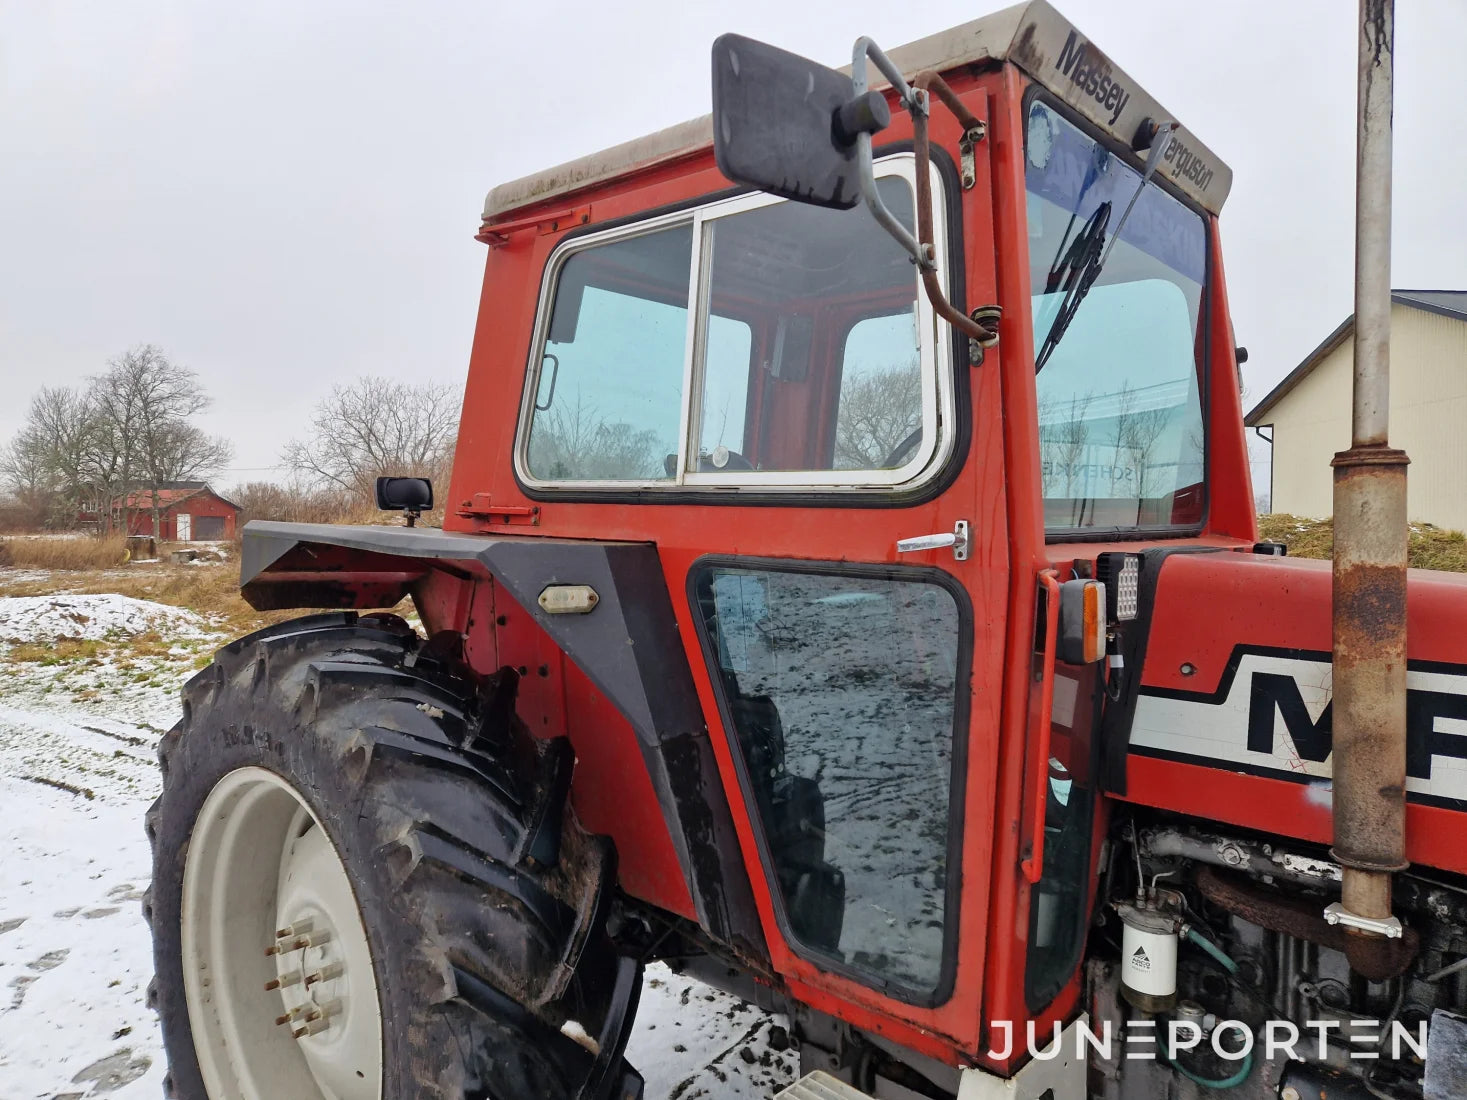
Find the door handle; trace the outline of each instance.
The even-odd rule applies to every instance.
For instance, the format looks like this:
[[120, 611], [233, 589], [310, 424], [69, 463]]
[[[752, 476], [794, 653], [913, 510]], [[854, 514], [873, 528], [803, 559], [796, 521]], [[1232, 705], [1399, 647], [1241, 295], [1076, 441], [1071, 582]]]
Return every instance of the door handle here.
[[896, 547], [898, 553], [905, 553], [952, 547], [954, 560], [963, 561], [968, 559], [970, 544], [970, 525], [968, 520], [960, 520], [955, 523], [954, 531], [905, 538], [898, 541]]

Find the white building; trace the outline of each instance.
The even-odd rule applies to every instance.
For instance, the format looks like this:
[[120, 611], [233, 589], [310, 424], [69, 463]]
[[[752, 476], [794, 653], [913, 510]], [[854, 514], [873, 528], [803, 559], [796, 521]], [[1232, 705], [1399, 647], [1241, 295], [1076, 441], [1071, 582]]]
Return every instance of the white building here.
[[[1396, 290], [1392, 292], [1390, 444], [1408, 453], [1408, 512], [1410, 519], [1467, 531], [1467, 291]], [[1348, 318], [1245, 416], [1245, 423], [1265, 438], [1272, 436], [1271, 510], [1316, 518], [1333, 514], [1331, 457], [1351, 444], [1353, 315]]]

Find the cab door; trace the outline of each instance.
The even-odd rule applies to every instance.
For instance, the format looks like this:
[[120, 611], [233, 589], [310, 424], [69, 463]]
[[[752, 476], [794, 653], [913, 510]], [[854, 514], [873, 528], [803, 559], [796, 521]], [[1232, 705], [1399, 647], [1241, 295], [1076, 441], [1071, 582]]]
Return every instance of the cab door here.
[[[697, 322], [685, 450], [679, 465], [683, 492], [731, 494], [707, 503], [659, 545], [671, 584], [686, 594], [689, 652], [740, 833], [774, 964], [800, 998], [833, 1015], [885, 1033], [906, 1025], [905, 1041], [933, 1050], [938, 1034], [967, 1049], [976, 1048], [986, 944], [1009, 568], [996, 353], [980, 366], [932, 311], [908, 258], [864, 208], [836, 213], [757, 195], [712, 209], [694, 232], [705, 316]], [[991, 294], [993, 251], [985, 196], [967, 193], [962, 224], [940, 209], [944, 278]], [[900, 153], [878, 160], [878, 186], [889, 207], [910, 224], [914, 216], [913, 157]], [[723, 316], [750, 326], [752, 355], [720, 337]], [[937, 202], [964, 194], [947, 164], [931, 174]], [[770, 253], [780, 260], [749, 279], [750, 258]]]
[[[655, 540], [762, 925], [769, 963], [800, 1001], [938, 1056], [977, 1048], [988, 922], [1009, 571], [997, 349], [981, 365], [931, 309], [912, 262], [864, 207], [837, 212], [747, 192], [710, 201], [663, 188], [646, 216], [570, 237], [549, 254], [516, 447], [516, 489], [541, 506], [544, 532], [575, 537]], [[957, 148], [955, 123], [934, 121], [931, 180], [941, 282], [971, 303], [995, 301], [993, 217], [986, 187], [969, 187], [945, 148]], [[897, 219], [916, 225], [916, 158], [900, 145], [877, 154], [877, 188]], [[973, 151], [977, 178], [989, 178], [988, 148]]]

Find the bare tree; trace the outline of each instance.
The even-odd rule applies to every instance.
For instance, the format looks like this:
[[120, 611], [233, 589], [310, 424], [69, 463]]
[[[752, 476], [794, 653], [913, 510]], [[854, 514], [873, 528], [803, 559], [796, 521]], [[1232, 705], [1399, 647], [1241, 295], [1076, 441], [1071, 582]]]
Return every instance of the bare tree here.
[[1072, 393], [1066, 410], [1053, 397], [1040, 400], [1041, 451], [1046, 496], [1059, 497], [1070, 502], [1070, 523], [1078, 525], [1083, 517], [1089, 492], [1082, 492], [1077, 499], [1076, 492], [1082, 461], [1086, 457], [1090, 433], [1089, 409], [1094, 395], [1089, 392], [1082, 396]]
[[108, 371], [92, 380], [90, 393], [94, 414], [95, 456], [94, 481], [108, 492], [108, 501], [142, 486], [148, 489], [153, 532], [161, 530], [161, 489], [170, 482], [207, 478], [228, 463], [233, 448], [227, 440], [208, 436], [191, 421], [212, 403], [193, 370], [172, 362], [160, 348], [152, 344], [134, 347], [111, 361]]
[[74, 523], [76, 511], [85, 504], [100, 508], [89, 478], [95, 462], [96, 420], [92, 401], [88, 393], [64, 387], [46, 387], [33, 398], [27, 412], [25, 424], [5, 452], [2, 471], [13, 494], [24, 500], [49, 524], [60, 523], [67, 512]]
[[551, 409], [538, 411], [532, 426], [529, 447], [530, 468], [538, 477], [554, 479], [642, 480], [662, 477], [665, 471], [662, 459], [657, 452], [657, 433], [651, 429], [639, 430], [629, 423], [607, 421], [594, 406], [586, 404], [578, 394], [574, 403], [559, 401]]
[[1120, 466], [1123, 454], [1134, 465], [1135, 475], [1134, 496], [1137, 502], [1137, 522], [1141, 521], [1141, 512], [1148, 498], [1148, 483], [1151, 479], [1154, 452], [1171, 419], [1171, 409], [1167, 407], [1137, 408], [1137, 393], [1127, 384], [1123, 385], [1118, 397], [1118, 412], [1114, 422], [1115, 465]]
[[52, 508], [57, 495], [56, 482], [43, 449], [36, 445], [36, 436], [28, 427], [23, 428], [12, 443], [0, 449], [0, 476], [11, 500], [20, 511], [31, 516], [47, 514]]
[[96, 513], [100, 532], [112, 529], [115, 505], [121, 499], [125, 516], [127, 494], [142, 487], [151, 490], [154, 531], [158, 530], [160, 507], [157, 490], [167, 482], [209, 477], [227, 462], [232, 449], [226, 440], [209, 437], [191, 421], [210, 403], [194, 372], [174, 363], [155, 345], [141, 345], [111, 360], [105, 373], [91, 378], [85, 390], [45, 387], [32, 399], [24, 426], [6, 450], [0, 471], [14, 495], [48, 499], [51, 523], [68, 513], [72, 523], [78, 510]]
[[370, 497], [377, 476], [392, 475], [443, 477], [451, 464], [461, 406], [459, 387], [436, 383], [406, 383], [378, 377], [366, 377], [336, 388], [314, 408], [309, 437], [291, 441], [282, 452], [282, 461], [308, 482]]
[[921, 428], [921, 375], [915, 365], [903, 365], [847, 378], [842, 387], [835, 431], [834, 462], [835, 469], [881, 469], [905, 457], [897, 451]]

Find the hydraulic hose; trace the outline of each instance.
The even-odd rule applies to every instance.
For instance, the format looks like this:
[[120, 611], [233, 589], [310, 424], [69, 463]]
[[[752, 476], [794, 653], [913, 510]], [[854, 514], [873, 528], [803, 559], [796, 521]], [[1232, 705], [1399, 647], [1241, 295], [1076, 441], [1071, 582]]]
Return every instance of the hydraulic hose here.
[[[1174, 1070], [1201, 1087], [1219, 1090], [1233, 1088], [1243, 1083], [1250, 1076], [1253, 1066], [1253, 1053], [1251, 1047], [1234, 1073], [1224, 1078], [1206, 1078], [1187, 1069], [1168, 1056], [1165, 1060]], [[1209, 955], [1235, 978], [1239, 973], [1239, 966], [1222, 949], [1188, 925], [1184, 930], [1184, 937]]]
[[1253, 1064], [1253, 1054], [1251, 1048], [1245, 1055], [1237, 1071], [1226, 1078], [1216, 1079], [1206, 1078], [1187, 1069], [1168, 1057], [1167, 1061], [1171, 1068], [1193, 1082], [1205, 1088], [1222, 1090], [1235, 1087], [1243, 1083], [1251, 1073]]
[[1194, 928], [1188, 926], [1185, 930], [1185, 938], [1208, 954], [1227, 970], [1230, 975], [1236, 976], [1240, 973], [1238, 964], [1210, 940], [1196, 932]]

